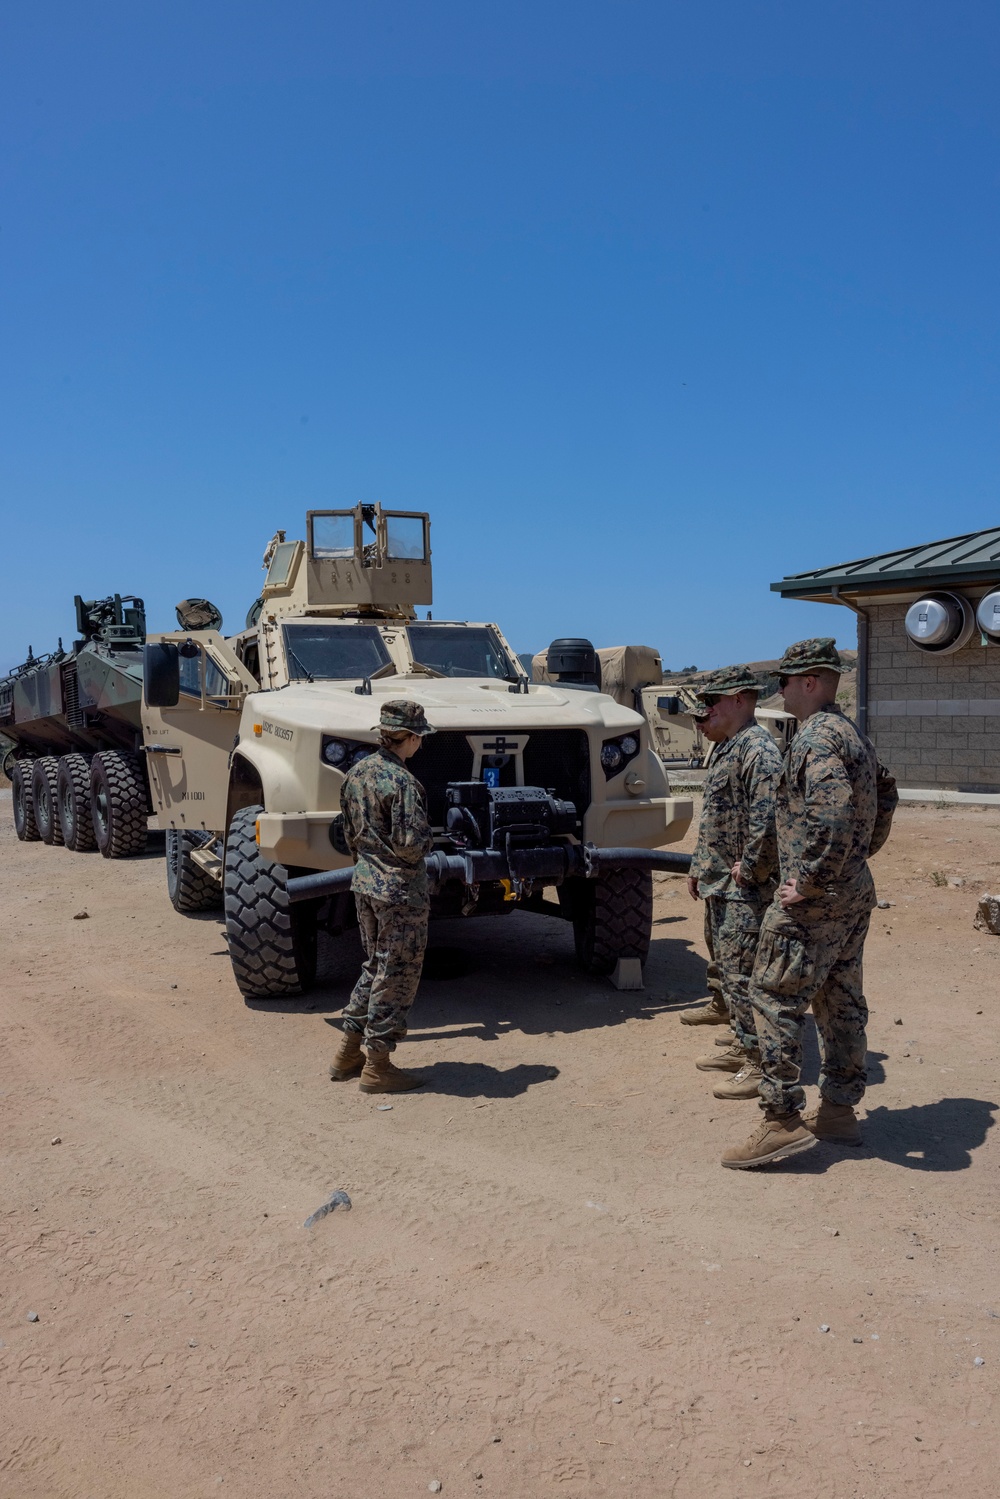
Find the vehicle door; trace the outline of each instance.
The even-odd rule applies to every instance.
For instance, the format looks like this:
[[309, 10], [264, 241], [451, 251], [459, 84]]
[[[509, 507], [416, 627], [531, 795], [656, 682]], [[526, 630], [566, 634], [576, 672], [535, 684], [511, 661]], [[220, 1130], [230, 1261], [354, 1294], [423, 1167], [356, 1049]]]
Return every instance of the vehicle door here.
[[152, 707], [143, 699], [142, 726], [151, 788], [160, 826], [225, 831], [230, 755], [238, 734], [242, 707], [247, 693], [257, 689], [257, 683], [221, 635], [212, 630], [148, 636], [149, 643], [170, 642], [179, 648], [179, 691], [176, 706]]

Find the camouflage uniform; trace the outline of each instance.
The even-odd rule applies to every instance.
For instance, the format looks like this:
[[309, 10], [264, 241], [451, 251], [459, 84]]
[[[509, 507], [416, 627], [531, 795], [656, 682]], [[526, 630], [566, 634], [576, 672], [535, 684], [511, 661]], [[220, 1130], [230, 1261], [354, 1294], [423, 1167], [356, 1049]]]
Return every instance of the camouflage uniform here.
[[[761, 1106], [779, 1118], [799, 1114], [804, 1103], [801, 1077], [803, 1014], [811, 1004], [822, 1044], [821, 1094], [829, 1103], [854, 1107], [865, 1094], [867, 1005], [862, 990], [862, 950], [876, 898], [866, 859], [885, 843], [897, 799], [894, 779], [877, 761], [874, 748], [834, 703], [810, 715], [798, 730], [785, 758], [775, 800], [781, 882], [794, 878], [805, 900], [783, 909], [777, 897], [763, 919], [750, 993], [760, 1040], [763, 1076], [760, 1086]], [[787, 651], [778, 670], [787, 675], [803, 675], [819, 669], [842, 670], [832, 639], [803, 641]]]
[[[705, 902], [705, 939], [711, 957], [715, 962], [735, 1037], [751, 1059], [757, 1060], [758, 1044], [749, 991], [761, 921], [776, 888], [778, 864], [774, 820], [774, 789], [781, 770], [781, 757], [772, 735], [753, 722], [717, 747], [704, 782], [702, 814], [690, 874], [698, 881], [698, 892]], [[747, 667], [733, 667], [713, 673], [700, 684], [699, 696], [758, 690], [760, 685]], [[730, 870], [739, 859], [743, 884], [736, 884]]]
[[[356, 865], [352, 885], [366, 961], [344, 1012], [344, 1031], [363, 1034], [367, 1053], [386, 1056], [406, 1033], [406, 1021], [419, 981], [427, 937], [429, 898], [424, 857], [433, 847], [423, 788], [401, 760], [387, 748], [380, 747], [350, 770], [341, 791], [345, 836]], [[400, 723], [388, 724], [401, 730], [426, 721], [416, 704], [390, 703], [382, 711], [382, 727], [386, 727], [386, 710], [411, 710]], [[411, 732], [434, 732], [429, 728], [413, 727]]]

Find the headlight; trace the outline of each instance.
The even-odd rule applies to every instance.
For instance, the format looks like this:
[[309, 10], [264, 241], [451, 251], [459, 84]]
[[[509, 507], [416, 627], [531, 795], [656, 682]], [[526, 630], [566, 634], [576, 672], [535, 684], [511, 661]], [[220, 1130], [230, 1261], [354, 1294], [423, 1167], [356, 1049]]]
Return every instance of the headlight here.
[[321, 759], [327, 765], [345, 774], [354, 765], [371, 753], [375, 746], [371, 744], [332, 736], [324, 735], [321, 741]]
[[608, 780], [619, 774], [632, 759], [639, 753], [641, 740], [636, 733], [627, 733], [604, 741], [600, 753], [601, 765]]

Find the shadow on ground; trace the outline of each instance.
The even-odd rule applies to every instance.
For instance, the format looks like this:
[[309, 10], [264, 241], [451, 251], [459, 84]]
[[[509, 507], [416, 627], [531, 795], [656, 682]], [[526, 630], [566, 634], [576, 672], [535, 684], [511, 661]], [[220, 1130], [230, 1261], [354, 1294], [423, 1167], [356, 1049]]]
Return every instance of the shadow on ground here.
[[967, 1169], [972, 1163], [972, 1152], [983, 1144], [990, 1129], [994, 1126], [998, 1104], [971, 1098], [945, 1098], [934, 1103], [894, 1109], [879, 1107], [869, 1110], [862, 1124], [863, 1144], [860, 1148], [838, 1147], [822, 1143], [810, 1151], [781, 1163], [779, 1168], [795, 1174], [811, 1175], [820, 1174], [841, 1162], [875, 1157], [912, 1170], [935, 1172], [949, 1172]]

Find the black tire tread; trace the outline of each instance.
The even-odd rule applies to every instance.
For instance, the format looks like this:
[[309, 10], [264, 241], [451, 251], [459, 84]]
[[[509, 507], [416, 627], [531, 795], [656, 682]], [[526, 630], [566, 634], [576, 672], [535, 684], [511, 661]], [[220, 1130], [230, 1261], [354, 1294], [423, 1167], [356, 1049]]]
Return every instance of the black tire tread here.
[[246, 998], [278, 999], [299, 994], [309, 988], [315, 976], [315, 941], [309, 942], [308, 923], [316, 919], [312, 908], [291, 908], [285, 892], [286, 868], [261, 856], [255, 837], [255, 820], [264, 808], [254, 806], [237, 810], [230, 825], [225, 854], [224, 903], [229, 952], [237, 985]]
[[[175, 910], [183, 915], [215, 909], [222, 905], [222, 891], [218, 882], [191, 859], [191, 851], [212, 839], [210, 834], [168, 828], [166, 835], [168, 893]], [[176, 879], [171, 879], [171, 858], [177, 859]], [[171, 844], [176, 844], [176, 850], [172, 855]]]
[[[34, 813], [34, 802], [31, 784], [34, 760], [21, 759], [15, 762], [11, 775], [14, 810], [15, 830], [20, 841], [28, 842], [41, 841]], [[18, 807], [23, 815], [18, 817]]]
[[[90, 801], [90, 757], [80, 752], [73, 752], [60, 757], [57, 781], [57, 804], [64, 845], [70, 850], [76, 852], [88, 852], [96, 849], [96, 837], [92, 821]], [[72, 787], [75, 811], [73, 824], [68, 830], [62, 820], [62, 786], [68, 781]]]
[[619, 959], [637, 958], [644, 963], [648, 957], [651, 938], [653, 901], [651, 872], [645, 870], [614, 869], [596, 879], [588, 896], [586, 908], [574, 925], [579, 960], [587, 971], [596, 975], [610, 975]]
[[[52, 755], [44, 755], [35, 760], [32, 769], [32, 796], [35, 821], [42, 841], [51, 846], [62, 846], [64, 841], [58, 810], [57, 788], [59, 757]], [[44, 801], [39, 795], [39, 784], [44, 782], [46, 796]], [[48, 816], [41, 811], [47, 800]]]
[[96, 843], [105, 858], [133, 857], [144, 852], [147, 844], [147, 798], [142, 768], [136, 756], [120, 751], [102, 751], [95, 756], [91, 766], [91, 798], [92, 808], [99, 777], [103, 774], [107, 784], [109, 808], [109, 825], [107, 840], [102, 844], [99, 819], [93, 815]]

